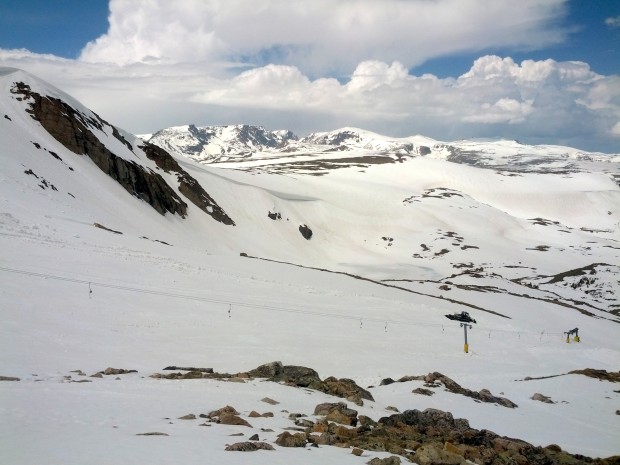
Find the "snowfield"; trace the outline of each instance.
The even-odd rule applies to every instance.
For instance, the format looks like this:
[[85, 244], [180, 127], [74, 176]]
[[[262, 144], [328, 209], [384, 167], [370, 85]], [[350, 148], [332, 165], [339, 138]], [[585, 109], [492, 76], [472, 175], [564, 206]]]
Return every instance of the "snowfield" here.
[[[104, 174], [88, 156], [70, 152], [25, 111], [31, 101], [11, 92], [17, 82], [27, 83], [33, 91], [61, 99], [86, 116], [99, 118], [59, 90], [22, 71], [0, 67], [0, 314], [0, 375], [20, 381], [0, 381], [0, 447], [3, 463], [19, 465], [218, 463], [255, 464], [360, 464], [395, 454], [366, 450], [358, 457], [347, 448], [329, 446], [292, 448], [274, 445], [278, 435], [296, 425], [289, 415], [297, 412], [316, 422], [315, 405], [340, 401], [376, 421], [400, 410], [436, 408], [468, 420], [471, 426], [541, 446], [556, 444], [567, 452], [594, 457], [620, 456], [620, 384], [568, 372], [586, 369], [620, 371], [619, 319], [620, 197], [618, 155], [558, 157], [558, 148], [529, 152], [548, 160], [517, 171], [507, 169], [519, 155], [512, 144], [469, 142], [468, 150], [488, 159], [483, 166], [439, 156], [439, 146], [426, 156], [416, 150], [426, 138], [408, 138], [415, 149], [405, 156], [386, 151], [384, 140], [336, 153], [267, 154], [206, 165], [174, 152], [174, 158], [236, 223], [232, 226], [216, 221], [187, 199], [187, 216], [160, 212]], [[242, 373], [273, 361], [313, 368], [322, 377], [350, 378], [373, 395], [360, 406], [322, 392], [254, 378], [170, 380], [150, 377], [168, 366], [207, 367], [219, 373]], [[432, 387], [433, 397], [411, 393], [425, 384], [421, 379], [380, 385], [384, 379], [424, 375], [438, 371], [473, 392], [486, 389], [519, 405], [513, 409]], [[163, 172], [145, 153], [140, 139], [121, 131], [131, 150], [105, 126], [94, 135], [115, 154], [160, 175], [180, 194], [176, 174]], [[252, 426], [224, 425], [198, 417], [230, 405]], [[275, 451], [229, 452], [225, 447], [255, 435], [275, 447]], [[464, 353], [463, 328], [443, 315], [467, 310], [478, 322], [468, 332], [469, 352]], [[90, 377], [108, 367], [136, 372]], [[565, 332], [578, 327], [580, 342], [566, 342]], [[535, 392], [550, 397], [554, 404], [531, 400]], [[273, 413], [272, 417], [249, 417], [251, 411]], [[302, 225], [313, 233], [308, 240], [300, 233]], [[197, 419], [178, 419], [192, 413]]]

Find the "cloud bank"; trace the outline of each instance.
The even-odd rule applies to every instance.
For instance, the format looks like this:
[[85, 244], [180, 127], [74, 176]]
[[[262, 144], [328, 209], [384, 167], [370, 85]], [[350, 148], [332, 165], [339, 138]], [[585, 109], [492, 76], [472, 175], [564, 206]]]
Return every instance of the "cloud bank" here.
[[443, 79], [432, 75], [416, 75], [412, 68], [428, 59], [463, 51], [538, 48], [564, 40], [567, 33], [554, 25], [566, 7], [564, 0], [435, 0], [313, 0], [265, 0], [250, 7], [242, 0], [215, 1], [111, 0], [108, 33], [86, 45], [78, 59], [72, 60], [20, 50], [0, 50], [0, 64], [23, 68], [68, 91], [113, 123], [137, 133], [151, 132], [166, 126], [194, 123], [199, 125], [248, 123], [293, 130], [301, 135], [346, 126], [356, 126], [393, 136], [422, 134], [441, 140], [477, 137], [505, 137], [531, 143], [552, 143], [617, 153], [620, 142], [620, 77], [595, 74], [585, 62], [527, 61], [517, 63], [509, 57], [486, 54], [473, 62], [468, 73]]
[[386, 0], [265, 0], [250, 3], [245, 0], [210, 1], [198, 0], [111, 0], [110, 5], [109, 32], [85, 47], [79, 59], [88, 62], [107, 62], [123, 65], [139, 62], [236, 62], [242, 65], [286, 64], [296, 66], [305, 74], [316, 75], [327, 72], [348, 73], [360, 62], [369, 60], [398, 61], [410, 68], [434, 57], [457, 52], [506, 47], [528, 49], [558, 43], [565, 39], [566, 31], [556, 26], [555, 20], [564, 13], [565, 0]]

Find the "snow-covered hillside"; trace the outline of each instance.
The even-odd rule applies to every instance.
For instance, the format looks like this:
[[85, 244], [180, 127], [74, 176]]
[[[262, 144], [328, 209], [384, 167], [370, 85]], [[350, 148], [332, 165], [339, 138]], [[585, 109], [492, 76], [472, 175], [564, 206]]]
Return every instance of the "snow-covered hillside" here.
[[[570, 453], [602, 458], [619, 454], [619, 319], [620, 208], [619, 165], [613, 155], [580, 155], [571, 149], [528, 147], [515, 143], [462, 142], [459, 151], [420, 137], [410, 139], [412, 151], [360, 140], [342, 150], [327, 150], [353, 141], [313, 135], [323, 150], [276, 151], [210, 164], [173, 152], [172, 156], [111, 125], [67, 95], [23, 71], [0, 68], [0, 249], [0, 312], [0, 379], [20, 379], [0, 382], [0, 447], [7, 464], [203, 463], [358, 464], [393, 455], [427, 464], [432, 450], [458, 463], [500, 460], [533, 463], [586, 462], [543, 447], [553, 443]], [[268, 381], [252, 369], [272, 361], [315, 369], [321, 381]], [[429, 411], [438, 436], [403, 421], [420, 415], [395, 413], [435, 408], [468, 420], [470, 428], [456, 421], [450, 439], [437, 431], [446, 417]], [[342, 418], [315, 410], [317, 404], [341, 402], [357, 412], [358, 427], [344, 426]], [[225, 447], [254, 437], [276, 450], [228, 452]], [[475, 319], [464, 353], [464, 328], [444, 315], [466, 311]], [[250, 426], [222, 421], [222, 413], [208, 415], [231, 405]], [[374, 400], [347, 394], [345, 378], [366, 389]], [[283, 432], [298, 433], [299, 447], [280, 446]], [[383, 434], [410, 441], [379, 446], [376, 438]], [[533, 446], [519, 445], [481, 430], [526, 441]], [[316, 386], [337, 385], [342, 398]], [[580, 342], [567, 334], [578, 327]], [[161, 377], [178, 371], [182, 380]]]

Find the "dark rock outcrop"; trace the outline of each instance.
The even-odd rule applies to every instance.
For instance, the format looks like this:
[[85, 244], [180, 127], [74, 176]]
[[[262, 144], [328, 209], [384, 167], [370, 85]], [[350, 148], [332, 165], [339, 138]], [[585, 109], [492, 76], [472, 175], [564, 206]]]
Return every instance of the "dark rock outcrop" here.
[[301, 234], [305, 239], [310, 240], [313, 234], [312, 230], [306, 225], [304, 224], [299, 226], [299, 230]]
[[342, 402], [336, 403], [324, 403], [316, 406], [314, 412], [315, 415], [323, 415], [327, 421], [333, 421], [345, 425], [352, 426], [356, 426], [358, 421], [358, 412], [348, 408], [346, 404]]
[[541, 402], [545, 403], [554, 404], [555, 402], [549, 397], [539, 393], [535, 393], [530, 399]]
[[[43, 126], [45, 130], [69, 150], [79, 155], [86, 155], [105, 173], [114, 179], [131, 194], [145, 201], [162, 215], [168, 212], [185, 217], [187, 213], [187, 205], [161, 175], [133, 161], [118, 156], [107, 148], [95, 135], [91, 129], [103, 130], [110, 127], [113, 136], [133, 153], [134, 148], [117, 129], [95, 114], [86, 116], [58, 98], [44, 96], [32, 91], [28, 85], [18, 81], [11, 90], [11, 93], [32, 99], [28, 113]], [[141, 148], [149, 159], [155, 162], [158, 167], [167, 173], [172, 172], [176, 173], [180, 192], [193, 203], [216, 220], [227, 225], [234, 225], [234, 222], [193, 177], [183, 170], [172, 156], [158, 147], [146, 142]]]
[[234, 221], [225, 212], [194, 178], [181, 168], [179, 164], [166, 151], [155, 145], [146, 142], [140, 148], [144, 151], [148, 158], [154, 161], [158, 167], [166, 172], [173, 172], [177, 174], [177, 179], [179, 183], [179, 191], [196, 206], [216, 220], [226, 225], [235, 225]]
[[214, 372], [213, 368], [206, 368], [186, 367], [168, 366], [163, 369], [165, 371], [174, 371], [178, 370], [185, 371], [189, 371], [205, 373], [212, 373]]
[[298, 433], [292, 434], [286, 431], [279, 435], [276, 441], [276, 444], [282, 447], [305, 447], [308, 441], [306, 433]]
[[466, 396], [485, 403], [494, 403], [509, 408], [515, 408], [519, 406], [507, 398], [494, 396], [487, 389], [483, 389], [477, 392], [462, 387], [452, 379], [438, 372], [433, 372], [425, 376], [424, 380], [428, 386], [436, 386], [442, 383], [447, 391]]
[[370, 392], [360, 387], [352, 380], [345, 378], [338, 379], [334, 377], [329, 377], [322, 381], [317, 372], [310, 368], [299, 366], [286, 366], [279, 362], [272, 362], [267, 364], [260, 366], [244, 374], [254, 378], [265, 378], [271, 381], [280, 382], [299, 387], [310, 388], [336, 396], [344, 398], [359, 405], [363, 403], [362, 399], [375, 401]]
[[[145, 201], [161, 214], [168, 212], [185, 217], [187, 213], [187, 206], [176, 193], [159, 174], [149, 171], [134, 161], [128, 161], [112, 153], [93, 133], [90, 128], [95, 128], [101, 130], [110, 125], [96, 115], [92, 117], [87, 117], [59, 99], [32, 92], [27, 84], [17, 82], [11, 92], [15, 94], [20, 94], [33, 99], [30, 110], [27, 110], [35, 120], [39, 121], [45, 130], [69, 150], [79, 155], [87, 155], [101, 170], [119, 183], [131, 194]], [[117, 130], [115, 134], [120, 135]]]
[[263, 442], [252, 442], [249, 441], [245, 442], [241, 442], [229, 445], [225, 448], [225, 451], [235, 451], [248, 452], [260, 450], [276, 450], [270, 444]]
[[133, 373], [137, 373], [137, 370], [129, 369], [125, 369], [108, 367], [104, 370], [100, 372], [104, 375], [116, 375]]
[[606, 370], [598, 369], [587, 368], [582, 370], [574, 370], [569, 372], [568, 374], [579, 374], [587, 376], [593, 378], [605, 381], [614, 382], [620, 382], [620, 371], [616, 372], [607, 372]]

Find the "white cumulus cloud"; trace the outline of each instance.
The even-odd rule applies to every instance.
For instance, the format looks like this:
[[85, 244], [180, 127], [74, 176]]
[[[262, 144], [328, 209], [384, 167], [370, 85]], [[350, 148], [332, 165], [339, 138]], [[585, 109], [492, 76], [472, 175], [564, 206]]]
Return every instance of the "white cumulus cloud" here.
[[393, 136], [422, 134], [442, 140], [475, 137], [506, 137], [533, 143], [558, 143], [589, 149], [619, 152], [620, 76], [603, 76], [592, 71], [586, 63], [526, 60], [518, 63], [511, 58], [490, 54], [479, 57], [463, 75], [441, 78], [430, 74], [414, 75], [410, 69], [430, 58], [461, 52], [498, 48], [538, 48], [564, 40], [566, 33], [554, 21], [564, 13], [567, 0], [264, 0], [258, 3], [241, 0], [110, 0], [109, 32], [85, 46], [79, 59], [73, 60], [21, 50], [0, 50], [0, 65], [19, 67], [36, 74], [78, 98], [110, 122], [135, 133], [151, 132], [164, 127], [185, 124], [260, 124], [272, 129], [287, 128], [301, 134], [347, 126], [356, 126]]
[[264, 0], [257, 2], [242, 0], [110, 0], [109, 32], [85, 46], [81, 56], [82, 61], [124, 64], [140, 62], [222, 62], [262, 65], [269, 63], [292, 65], [312, 75], [328, 72], [348, 73], [360, 62], [369, 60], [398, 61], [410, 69], [430, 58], [460, 51], [473, 51], [502, 47], [536, 48], [561, 42], [567, 32], [556, 26], [554, 20], [563, 14], [567, 0], [380, 0]]
[[615, 28], [620, 27], [620, 16], [615, 16], [617, 17], [609, 17], [605, 19], [605, 24], [610, 27]]

